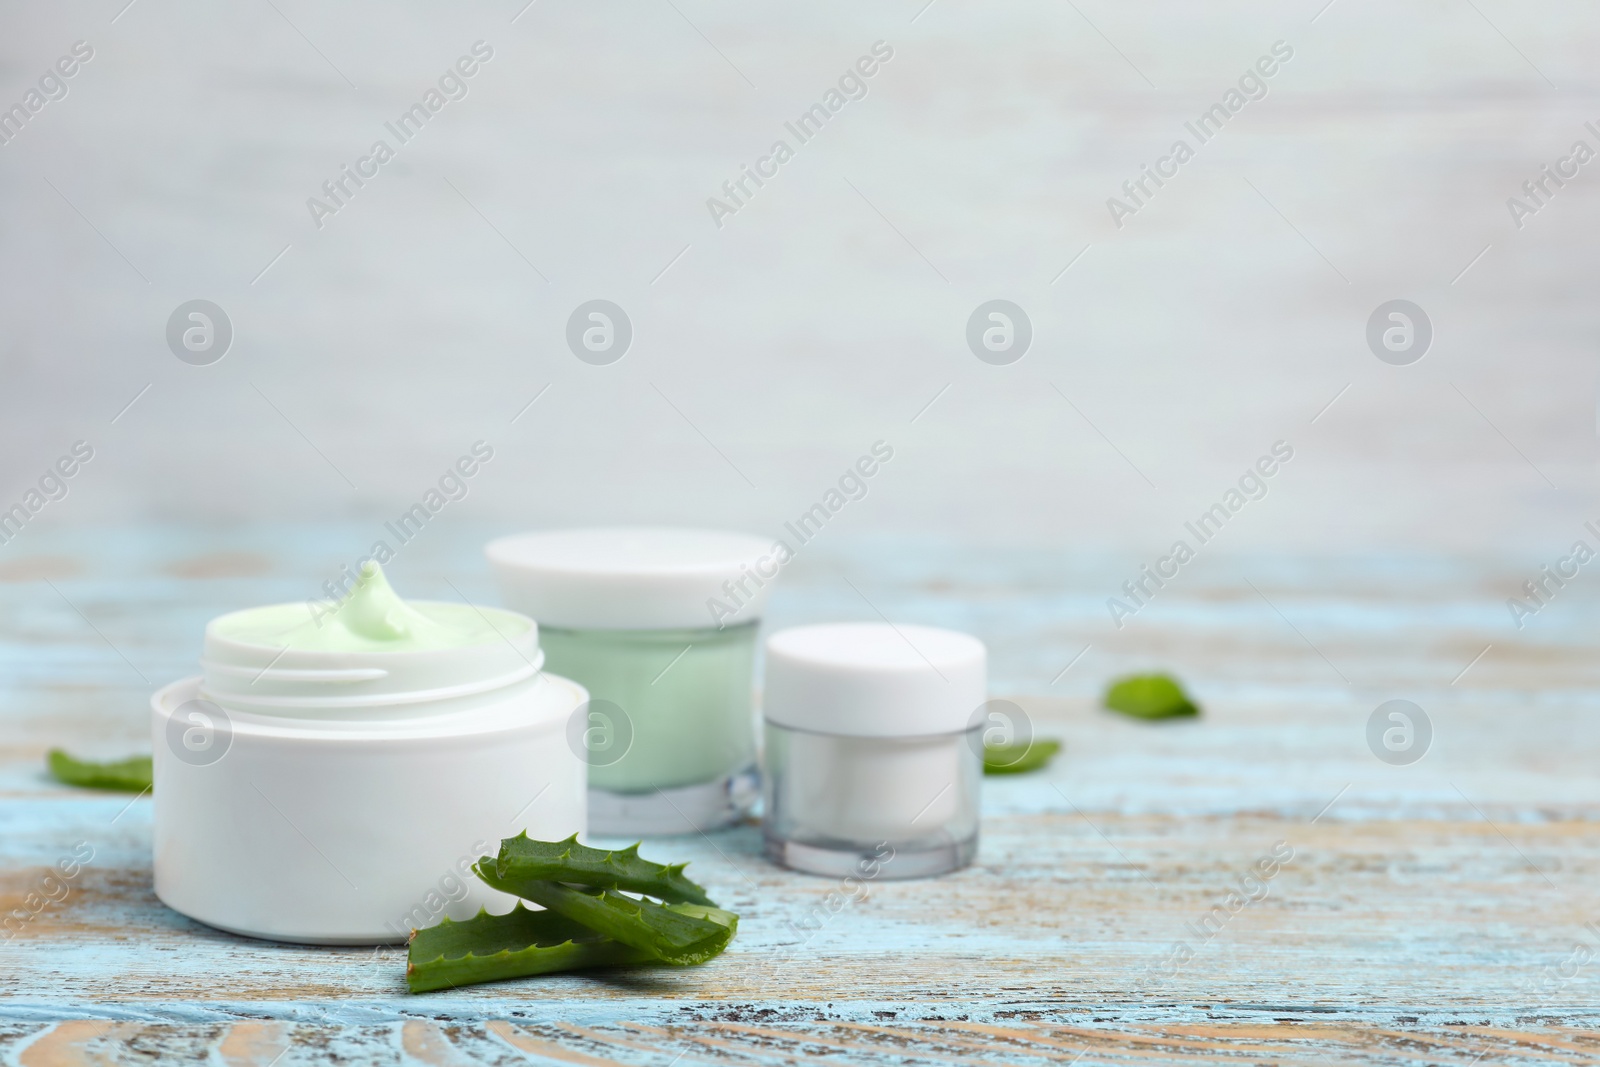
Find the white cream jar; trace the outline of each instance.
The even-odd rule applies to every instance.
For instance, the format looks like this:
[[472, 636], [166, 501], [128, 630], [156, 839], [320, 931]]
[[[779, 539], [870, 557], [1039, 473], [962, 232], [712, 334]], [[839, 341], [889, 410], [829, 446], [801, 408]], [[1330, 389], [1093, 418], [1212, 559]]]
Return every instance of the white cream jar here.
[[466, 867], [499, 840], [525, 830], [536, 839], [561, 839], [585, 828], [585, 765], [565, 741], [566, 722], [588, 696], [579, 684], [543, 672], [536, 623], [513, 612], [455, 604], [399, 601], [370, 563], [357, 590], [337, 611], [308, 623], [305, 605], [280, 605], [218, 617], [207, 626], [201, 675], [170, 684], [153, 695], [155, 890], [167, 906], [211, 926], [250, 936], [303, 943], [366, 944], [404, 941], [412, 927], [471, 917], [482, 906], [501, 913], [514, 902], [466, 874]]
[[986, 649], [978, 639], [952, 631], [912, 625], [845, 623], [798, 627], [774, 633], [766, 644], [764, 829], [767, 857], [788, 868], [824, 875], [911, 878], [943, 874], [971, 863], [977, 849], [986, 679]]

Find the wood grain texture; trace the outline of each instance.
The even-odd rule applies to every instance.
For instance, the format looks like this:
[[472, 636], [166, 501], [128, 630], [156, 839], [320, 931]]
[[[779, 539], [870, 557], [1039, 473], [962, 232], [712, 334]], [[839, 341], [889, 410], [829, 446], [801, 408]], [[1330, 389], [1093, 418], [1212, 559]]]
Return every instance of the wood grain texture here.
[[[1482, 560], [1208, 560], [1119, 632], [1101, 614], [1126, 561], [986, 554], [939, 546], [819, 545], [786, 573], [771, 607], [773, 625], [866, 614], [846, 578], [893, 618], [962, 626], [995, 649], [996, 693], [1013, 695], [1066, 750], [1046, 773], [985, 782], [983, 841], [977, 865], [945, 879], [874, 884], [865, 900], [841, 906], [828, 880], [782, 872], [762, 860], [757, 827], [647, 843], [645, 854], [680, 861], [743, 920], [728, 953], [704, 968], [540, 978], [417, 997], [405, 994], [399, 951], [281, 946], [215, 932], [164, 909], [150, 891], [148, 799], [69, 790], [43, 778], [42, 752], [54, 743], [109, 755], [141, 749], [145, 688], [189, 669], [205, 618], [231, 606], [298, 597], [342, 551], [348, 531], [326, 528], [204, 535], [140, 528], [60, 537], [37, 568], [7, 582], [0, 605], [4, 746], [0, 754], [0, 905], [25, 908], [57, 859], [86, 842], [95, 855], [66, 893], [1, 942], [0, 1063], [51, 1065], [193, 1060], [266, 1066], [335, 1061], [406, 1064], [928, 1063], [1187, 1063], [1219, 1057], [1272, 1063], [1586, 1063], [1600, 1057], [1593, 979], [1600, 953], [1600, 909], [1586, 890], [1600, 874], [1600, 812], [1590, 607], [1577, 595], [1515, 632], [1499, 602], [1524, 576]], [[1093, 698], [1111, 672], [1157, 663], [1174, 667], [1206, 706], [1198, 722], [1145, 725], [1098, 711]], [[464, 530], [419, 546], [396, 579], [402, 589], [440, 596], [443, 576], [492, 601], [476, 552], [484, 531]], [[1407, 768], [1381, 764], [1365, 746], [1366, 716], [1393, 695], [1422, 703], [1434, 722], [1433, 750]], [[1290, 857], [1249, 903], [1230, 897], [1250, 867], [1275, 848]]]

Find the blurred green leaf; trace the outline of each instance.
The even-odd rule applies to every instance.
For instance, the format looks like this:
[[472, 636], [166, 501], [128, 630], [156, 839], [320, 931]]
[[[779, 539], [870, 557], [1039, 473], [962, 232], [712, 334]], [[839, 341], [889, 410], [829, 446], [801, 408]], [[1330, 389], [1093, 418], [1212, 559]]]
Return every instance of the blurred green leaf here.
[[80, 787], [141, 793], [152, 787], [152, 759], [148, 756], [132, 757], [124, 760], [111, 762], [96, 762], [78, 759], [59, 749], [52, 749], [47, 756], [48, 768], [53, 777], [65, 784]]
[[1060, 741], [1036, 738], [1028, 742], [1017, 744], [986, 744], [984, 751], [984, 774], [1017, 774], [1030, 772], [1044, 767], [1062, 747]]
[[1148, 720], [1198, 716], [1200, 709], [1188, 696], [1174, 678], [1165, 674], [1152, 674], [1125, 677], [1114, 682], [1107, 691], [1104, 702], [1107, 708], [1133, 717]]

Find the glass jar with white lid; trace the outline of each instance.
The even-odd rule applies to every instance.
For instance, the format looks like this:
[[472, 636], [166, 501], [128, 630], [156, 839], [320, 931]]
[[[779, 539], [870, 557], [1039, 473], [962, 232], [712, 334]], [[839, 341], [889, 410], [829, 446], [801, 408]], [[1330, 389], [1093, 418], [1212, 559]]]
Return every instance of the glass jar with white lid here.
[[589, 764], [589, 829], [602, 835], [667, 834], [719, 828], [745, 818], [760, 791], [755, 762], [753, 681], [758, 621], [786, 550], [770, 539], [712, 530], [614, 527], [544, 531], [499, 538], [485, 548], [506, 602], [538, 620], [549, 668], [586, 686], [591, 698], [572, 723], [568, 738]]
[[942, 874], [970, 864], [977, 850], [986, 677], [986, 648], [980, 640], [958, 632], [908, 624], [838, 623], [789, 628], [767, 640], [763, 709], [765, 741], [764, 832], [767, 854], [774, 862], [803, 872], [844, 877], [909, 878]]

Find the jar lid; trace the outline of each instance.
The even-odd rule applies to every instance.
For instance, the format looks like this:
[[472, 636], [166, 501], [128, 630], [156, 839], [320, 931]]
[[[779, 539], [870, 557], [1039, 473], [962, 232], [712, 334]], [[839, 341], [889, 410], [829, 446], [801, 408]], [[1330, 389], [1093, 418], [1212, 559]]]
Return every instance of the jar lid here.
[[712, 530], [640, 527], [617, 527], [543, 531], [499, 538], [486, 545], [485, 553], [496, 575], [506, 603], [548, 627], [602, 630], [716, 628], [755, 621], [761, 615], [772, 581], [791, 553], [775, 540]]
[[979, 639], [954, 631], [917, 625], [874, 623], [836, 623], [791, 628], [772, 635], [766, 643], [764, 717], [775, 725], [827, 734], [873, 737], [918, 736], [967, 730], [986, 697], [986, 648]]

